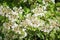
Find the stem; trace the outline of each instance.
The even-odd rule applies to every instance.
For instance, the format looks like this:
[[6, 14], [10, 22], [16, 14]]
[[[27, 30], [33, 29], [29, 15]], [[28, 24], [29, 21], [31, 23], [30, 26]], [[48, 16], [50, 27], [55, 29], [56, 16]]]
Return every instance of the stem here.
[[36, 40], [36, 34], [35, 36], [35, 40]]
[[46, 40], [46, 33], [44, 36], [44, 40]]
[[36, 31], [34, 35], [35, 36], [34, 40], [37, 40], [36, 35]]

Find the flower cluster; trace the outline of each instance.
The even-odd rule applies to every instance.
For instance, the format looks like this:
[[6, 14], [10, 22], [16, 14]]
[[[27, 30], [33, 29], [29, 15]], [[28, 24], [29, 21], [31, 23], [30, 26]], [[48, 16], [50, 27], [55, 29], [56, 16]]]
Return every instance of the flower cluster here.
[[41, 5], [38, 5], [36, 8], [31, 10], [34, 14], [33, 16], [42, 16], [40, 17], [45, 16], [45, 13], [48, 11], [45, 11], [46, 7]]
[[40, 20], [36, 17], [32, 15], [31, 17], [31, 14], [30, 13], [26, 15], [26, 19], [21, 22], [21, 25], [26, 26], [36, 27], [43, 26], [45, 22], [42, 20]]
[[[21, 6], [20, 8], [14, 7], [13, 10], [7, 6], [7, 7], [1, 5], [0, 8], [0, 15], [4, 16], [8, 18], [9, 22], [7, 22], [3, 23], [4, 29], [9, 30], [11, 30], [15, 32], [16, 33], [21, 34], [19, 35], [23, 34], [24, 35], [20, 38], [24, 38], [27, 34], [24, 29], [25, 28], [21, 28], [20, 24], [16, 23], [16, 20], [17, 22], [20, 17], [19, 14], [22, 14], [24, 10], [23, 10]], [[23, 32], [23, 33], [22, 34], [22, 32]]]

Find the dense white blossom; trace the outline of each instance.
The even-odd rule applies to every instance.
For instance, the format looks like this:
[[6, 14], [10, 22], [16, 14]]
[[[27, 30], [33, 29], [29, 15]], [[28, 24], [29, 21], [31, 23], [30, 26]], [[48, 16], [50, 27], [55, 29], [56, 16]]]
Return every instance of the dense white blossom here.
[[[24, 14], [25, 19], [21, 21], [20, 19], [19, 19], [21, 14], [23, 14], [24, 10], [21, 6], [19, 8], [15, 7], [12, 8], [14, 9], [12, 9], [7, 6], [6, 7], [1, 5], [0, 8], [0, 15], [4, 16], [8, 18], [9, 22], [4, 22], [3, 25], [6, 30], [8, 30], [12, 29], [13, 32], [14, 30], [14, 32], [22, 35], [24, 35], [19, 38], [23, 38], [27, 36], [26, 30], [28, 28], [28, 27], [37, 28], [42, 31], [45, 32], [49, 33], [54, 27], [56, 30], [59, 29], [58, 26], [59, 25], [56, 19], [55, 20], [51, 19], [46, 19], [49, 23], [45, 23], [47, 22], [44, 20], [43, 21], [43, 17], [46, 17], [47, 10], [46, 10], [48, 5], [50, 5], [47, 3], [51, 1], [49, 0], [44, 0], [42, 1], [44, 5], [39, 5], [41, 4], [37, 3], [37, 6], [29, 11], [31, 11], [31, 12], [26, 14], [25, 16]], [[54, 0], [50, 0], [53, 2], [54, 4]], [[27, 0], [24, 0], [25, 3]], [[58, 8], [57, 8], [58, 10], [60, 9]], [[16, 22], [19, 21], [19, 23]], [[33, 12], [33, 16], [32, 14]], [[39, 16], [40, 18], [38, 18]], [[40, 19], [41, 17], [42, 19]], [[22, 26], [23, 28], [21, 28]], [[25, 28], [26, 28], [25, 30], [24, 28]]]
[[[4, 7], [4, 6], [0, 6], [0, 15], [4, 16], [8, 18], [9, 22], [5, 22], [5, 23], [3, 23], [4, 29], [6, 29], [7, 31], [11, 29], [12, 31], [14, 31], [15, 33], [21, 34], [22, 36], [21, 38], [23, 38], [28, 35], [27, 34], [24, 29], [20, 28], [20, 25], [15, 22], [19, 19], [19, 14], [22, 14], [24, 10], [22, 9], [22, 7], [17, 8], [17, 7], [13, 7], [13, 10], [9, 8], [8, 6], [7, 7]], [[21, 31], [23, 31], [21, 32]], [[22, 32], [24, 32], [22, 33]], [[23, 34], [24, 33], [24, 34]]]
[[42, 20], [39, 20], [37, 17], [33, 16], [32, 16], [29, 14], [27, 14], [26, 19], [22, 22], [21, 23], [22, 25], [27, 26], [28, 25], [32, 27], [37, 27], [42, 26], [46, 23]]
[[45, 14], [44, 10], [46, 10], [46, 7], [45, 9], [43, 5], [43, 7], [39, 6], [35, 7], [37, 8], [31, 10], [34, 14], [32, 15], [37, 16], [42, 16], [40, 17], [45, 16]]

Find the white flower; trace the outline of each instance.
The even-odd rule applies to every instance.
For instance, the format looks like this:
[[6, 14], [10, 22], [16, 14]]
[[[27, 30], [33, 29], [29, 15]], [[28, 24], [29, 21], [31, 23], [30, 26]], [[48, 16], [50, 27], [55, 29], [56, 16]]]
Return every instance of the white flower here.
[[53, 27], [51, 24], [50, 26], [51, 30]]
[[39, 6], [35, 7], [37, 8], [31, 10], [34, 14], [41, 13], [43, 12], [43, 8]]
[[15, 29], [13, 28], [18, 27], [18, 24], [15, 23], [12, 25], [12, 29]]
[[18, 13], [22, 14], [24, 10], [23, 10], [21, 6], [20, 6], [18, 10]]
[[44, 1], [42, 1], [44, 5], [45, 3], [45, 1], [43, 0]]
[[20, 30], [16, 30], [18, 31], [14, 31], [17, 33], [21, 34]]
[[8, 17], [11, 15], [7, 14], [4, 16]]
[[55, 0], [51, 0], [54, 4], [55, 4]]
[[53, 28], [51, 28], [53, 27], [48, 24], [47, 24], [41, 28], [41, 31], [49, 33]]
[[45, 30], [43, 31], [48, 33], [52, 30], [50, 29], [44, 29]]
[[27, 14], [26, 17], [25, 15], [26, 19], [31, 19], [31, 13]]
[[11, 28], [12, 24], [11, 22], [7, 23], [3, 23], [4, 28], [9, 30]]
[[20, 29], [21, 30], [19, 27], [19, 25], [11, 29], [16, 33], [21, 34], [21, 33]]
[[38, 17], [36, 16], [42, 16], [40, 17], [45, 16], [45, 12], [43, 11], [47, 8], [44, 6], [43, 7], [37, 6], [36, 8], [31, 10], [34, 14], [32, 15], [34, 16]]
[[13, 11], [10, 13], [13, 15], [17, 15], [18, 17], [18, 13]]
[[11, 22], [15, 22], [16, 20], [17, 19], [13, 16], [9, 16], [10, 17], [8, 17], [10, 21], [11, 19]]
[[19, 9], [17, 7], [13, 7], [13, 10], [16, 11]]
[[27, 2], [27, 0], [24, 0], [24, 2]]
[[45, 13], [38, 13], [40, 14], [35, 14], [32, 16], [37, 16], [35, 17], [40, 16], [42, 16], [40, 17], [45, 16]]
[[54, 27], [56, 27], [58, 23], [57, 24], [57, 20], [48, 19], [48, 20], [51, 26], [52, 25]]
[[46, 10], [46, 6], [43, 6], [43, 10]]
[[22, 7], [20, 5], [19, 9], [22, 10]]

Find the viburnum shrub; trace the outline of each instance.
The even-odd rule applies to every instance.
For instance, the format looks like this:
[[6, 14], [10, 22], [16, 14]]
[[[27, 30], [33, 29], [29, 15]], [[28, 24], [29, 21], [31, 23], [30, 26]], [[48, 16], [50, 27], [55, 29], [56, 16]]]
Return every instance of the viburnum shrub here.
[[2, 1], [2, 0], [0, 2], [0, 40], [59, 40], [60, 38], [60, 33], [59, 35], [60, 31], [60, 13], [59, 10], [60, 12], [59, 8], [57, 8], [55, 4], [55, 0], [6, 0]]

